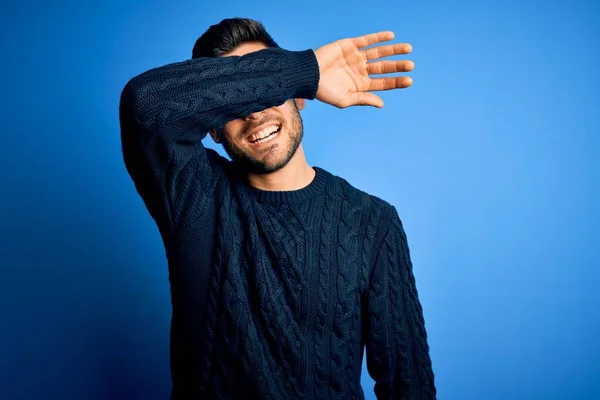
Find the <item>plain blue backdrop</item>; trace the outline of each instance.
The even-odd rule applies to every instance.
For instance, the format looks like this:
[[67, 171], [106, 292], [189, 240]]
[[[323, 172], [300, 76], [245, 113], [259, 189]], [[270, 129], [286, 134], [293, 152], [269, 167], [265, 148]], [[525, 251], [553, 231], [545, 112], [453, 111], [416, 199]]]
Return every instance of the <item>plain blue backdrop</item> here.
[[[414, 84], [411, 89], [382, 93], [386, 108], [336, 109], [313, 100], [303, 113], [308, 163], [320, 166], [396, 206], [405, 225], [426, 322], [440, 400], [579, 400], [600, 399], [600, 278], [600, 161], [600, 6], [591, 1], [376, 1], [224, 2], [135, 0], [2, 4], [0, 11], [1, 62], [0, 229], [0, 399], [167, 399], [170, 391], [168, 348], [170, 305], [166, 260], [160, 236], [123, 166], [119, 142], [118, 103], [120, 91], [129, 78], [153, 67], [189, 58], [194, 40], [210, 25], [233, 15], [260, 19], [282, 47], [293, 50], [314, 49], [333, 40], [384, 30], [394, 30], [397, 41], [413, 44]], [[373, 399], [372, 383], [365, 368], [362, 381], [368, 399]]]

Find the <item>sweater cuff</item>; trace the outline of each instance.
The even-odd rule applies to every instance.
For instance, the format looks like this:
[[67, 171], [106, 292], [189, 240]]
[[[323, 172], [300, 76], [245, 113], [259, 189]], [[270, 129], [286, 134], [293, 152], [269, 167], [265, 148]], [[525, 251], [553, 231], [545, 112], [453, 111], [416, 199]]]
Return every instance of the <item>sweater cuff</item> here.
[[283, 68], [286, 72], [285, 77], [285, 81], [288, 87], [292, 90], [294, 98], [314, 99], [317, 93], [320, 77], [319, 65], [313, 49], [299, 51], [292, 51], [288, 52], [290, 56], [287, 61], [289, 64], [288, 68]]

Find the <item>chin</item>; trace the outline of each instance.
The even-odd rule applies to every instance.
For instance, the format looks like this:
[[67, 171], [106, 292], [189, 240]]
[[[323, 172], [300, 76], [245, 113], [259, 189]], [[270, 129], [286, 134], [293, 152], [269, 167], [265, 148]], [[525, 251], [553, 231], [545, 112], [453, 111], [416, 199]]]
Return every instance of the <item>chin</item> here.
[[280, 170], [286, 166], [290, 161], [282, 160], [278, 162], [260, 163], [262, 162], [253, 163], [253, 166], [249, 169], [251, 169], [253, 173], [260, 174], [267, 174], [276, 172]]
[[232, 161], [239, 166], [240, 170], [249, 173], [261, 175], [273, 173], [278, 171], [287, 166], [297, 152], [301, 140], [297, 141], [283, 141], [274, 144], [269, 148], [265, 148], [256, 155], [256, 150], [251, 148], [234, 146], [230, 143], [223, 143], [225, 149]]

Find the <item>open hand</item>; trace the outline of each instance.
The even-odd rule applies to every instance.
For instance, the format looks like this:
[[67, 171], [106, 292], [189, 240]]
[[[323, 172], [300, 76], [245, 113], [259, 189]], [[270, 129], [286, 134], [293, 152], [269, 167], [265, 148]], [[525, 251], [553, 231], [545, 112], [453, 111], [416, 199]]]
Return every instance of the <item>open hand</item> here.
[[407, 60], [385, 60], [373, 61], [385, 57], [411, 53], [412, 47], [408, 44], [400, 44], [380, 45], [365, 49], [363, 48], [377, 43], [389, 41], [394, 38], [394, 32], [385, 31], [352, 38], [339, 40], [323, 46], [314, 51], [319, 65], [320, 79], [316, 99], [340, 108], [361, 105], [373, 106], [383, 108], [383, 99], [371, 92], [409, 87], [412, 83], [412, 79], [408, 77], [381, 77], [371, 78], [370, 75], [412, 71], [414, 67], [414, 62]]

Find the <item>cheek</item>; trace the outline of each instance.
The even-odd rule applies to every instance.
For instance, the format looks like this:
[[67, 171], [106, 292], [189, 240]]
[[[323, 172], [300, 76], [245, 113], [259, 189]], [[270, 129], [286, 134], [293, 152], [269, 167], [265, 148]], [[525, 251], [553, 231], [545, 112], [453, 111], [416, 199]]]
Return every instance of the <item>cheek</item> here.
[[217, 133], [221, 142], [232, 143], [237, 143], [241, 140], [235, 138], [239, 138], [242, 137], [242, 132], [234, 127], [226, 125], [226, 126], [217, 131]]
[[225, 134], [227, 135], [227, 139], [234, 142], [239, 143], [241, 142], [244, 136], [243, 125], [244, 124], [239, 124], [235, 122], [237, 121], [232, 121], [225, 126]]

